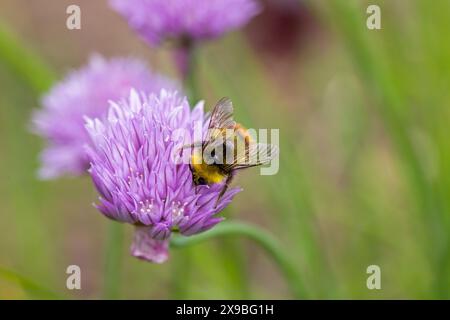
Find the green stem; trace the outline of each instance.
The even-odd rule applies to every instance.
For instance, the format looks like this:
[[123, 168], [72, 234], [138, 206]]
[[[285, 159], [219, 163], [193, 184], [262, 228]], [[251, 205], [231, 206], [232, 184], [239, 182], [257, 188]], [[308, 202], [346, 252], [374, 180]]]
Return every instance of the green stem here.
[[265, 231], [257, 227], [243, 223], [233, 222], [225, 222], [210, 230], [194, 236], [188, 237], [174, 237], [171, 241], [171, 246], [175, 248], [181, 248], [196, 244], [203, 241], [216, 237], [237, 235], [247, 237], [254, 241], [264, 249], [269, 256], [273, 259], [280, 269], [294, 297], [298, 299], [304, 299], [306, 296], [302, 281], [297, 268], [288, 254], [280, 243], [272, 236]]
[[196, 57], [197, 53], [197, 49], [193, 43], [191, 43], [185, 47], [187, 58], [187, 67], [186, 65], [187, 70], [184, 76], [185, 89], [186, 89], [191, 105], [195, 105], [198, 101], [199, 96], [198, 93], [197, 80], [196, 76], [197, 76], [195, 71], [197, 66], [197, 61]]
[[38, 55], [34, 54], [31, 49], [24, 46], [4, 25], [0, 24], [0, 60], [16, 74], [22, 78], [38, 95], [44, 92], [50, 87], [56, 77], [49, 67], [40, 59]]
[[14, 271], [1, 266], [0, 267], [0, 278], [4, 279], [10, 282], [19, 284], [30, 296], [30, 298], [35, 299], [43, 299], [57, 300], [65, 298], [58, 295], [51, 290], [24, 276]]
[[121, 279], [122, 267], [122, 252], [124, 237], [124, 232], [123, 225], [119, 223], [115, 222], [109, 222], [108, 229], [108, 235], [106, 253], [105, 257], [104, 288], [104, 299], [118, 299], [119, 295]]
[[189, 287], [187, 284], [191, 278], [192, 262], [191, 252], [183, 251], [178, 254], [172, 258], [171, 266], [171, 270], [173, 274], [171, 278], [171, 286], [169, 295], [171, 300], [172, 299], [178, 300], [187, 298], [189, 293]]

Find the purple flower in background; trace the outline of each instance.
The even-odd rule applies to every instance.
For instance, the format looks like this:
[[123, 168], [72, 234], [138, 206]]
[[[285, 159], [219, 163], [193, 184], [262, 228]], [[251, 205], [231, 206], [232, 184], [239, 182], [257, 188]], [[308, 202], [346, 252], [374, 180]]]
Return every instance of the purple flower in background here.
[[87, 119], [86, 127], [92, 140], [87, 152], [91, 162], [90, 175], [100, 195], [98, 209], [105, 215], [111, 219], [136, 225], [134, 241], [131, 250], [132, 255], [151, 262], [162, 263], [168, 258], [168, 245], [171, 234], [175, 231], [186, 236], [192, 235], [209, 229], [224, 219], [217, 215], [232, 199], [240, 189], [236, 188], [229, 190], [216, 204], [222, 185], [202, 186], [195, 186], [188, 163], [176, 163], [172, 155], [181, 151], [174, 141], [174, 133], [181, 129], [192, 138], [195, 124], [204, 125], [203, 104], [199, 103], [191, 112], [187, 99], [175, 93], [162, 90], [159, 95], [144, 96], [132, 91], [128, 100], [112, 103], [107, 118], [103, 121], [96, 119]]
[[152, 74], [141, 60], [126, 58], [115, 58], [108, 60], [94, 54], [88, 65], [79, 70], [71, 72], [66, 78], [56, 85], [52, 89], [42, 100], [43, 108], [33, 114], [33, 131], [47, 139], [47, 147], [41, 154], [42, 165], [39, 171], [39, 176], [44, 179], [50, 179], [66, 174], [77, 175], [82, 174], [89, 168], [89, 163], [85, 153], [84, 144], [90, 140], [84, 126], [84, 116], [93, 117], [101, 117], [108, 109], [108, 100], [116, 100], [128, 96], [131, 88], [148, 93], [159, 92], [162, 88], [173, 89], [177, 87], [175, 83], [158, 75]]
[[210, 39], [218, 37], [229, 31], [236, 29], [244, 25], [254, 16], [259, 13], [260, 7], [255, 0], [209, 0], [205, 1], [195, 0], [110, 0], [112, 7], [122, 14], [128, 21], [131, 26], [152, 45], [158, 45], [163, 41], [167, 39], [198, 40]]

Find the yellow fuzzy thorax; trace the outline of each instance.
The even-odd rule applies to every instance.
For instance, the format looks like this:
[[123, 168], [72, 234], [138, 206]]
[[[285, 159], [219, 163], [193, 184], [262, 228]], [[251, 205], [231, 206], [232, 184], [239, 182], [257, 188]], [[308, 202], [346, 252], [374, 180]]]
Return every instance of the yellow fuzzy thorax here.
[[194, 182], [199, 183], [199, 179], [202, 177], [206, 184], [216, 184], [222, 182], [226, 176], [220, 169], [217, 165], [209, 165], [204, 162], [201, 155], [202, 154], [194, 153], [191, 158], [191, 167], [193, 172]]

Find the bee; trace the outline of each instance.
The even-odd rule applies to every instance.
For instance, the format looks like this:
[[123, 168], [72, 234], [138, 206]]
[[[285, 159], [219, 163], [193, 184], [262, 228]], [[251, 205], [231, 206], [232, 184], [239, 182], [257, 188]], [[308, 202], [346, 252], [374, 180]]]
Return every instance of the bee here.
[[209, 122], [207, 131], [201, 142], [192, 143], [191, 147], [194, 147], [190, 160], [190, 168], [193, 177], [193, 181], [196, 186], [203, 185], [224, 184], [216, 201], [216, 205], [228, 188], [234, 177], [237, 171], [248, 168], [265, 164], [271, 161], [277, 153], [277, 148], [270, 144], [256, 143], [245, 127], [233, 120], [233, 106], [231, 100], [227, 98], [223, 98], [217, 102], [209, 118]]

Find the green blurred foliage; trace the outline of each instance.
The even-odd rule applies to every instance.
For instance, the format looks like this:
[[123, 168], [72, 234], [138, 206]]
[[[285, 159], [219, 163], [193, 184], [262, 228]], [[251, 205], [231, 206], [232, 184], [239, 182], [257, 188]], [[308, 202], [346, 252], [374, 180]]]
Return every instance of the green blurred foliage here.
[[[280, 172], [274, 176], [260, 176], [254, 169], [241, 174], [237, 181], [244, 189], [225, 213], [230, 220], [240, 220], [259, 225], [270, 231], [287, 248], [303, 276], [309, 298], [450, 298], [450, 141], [448, 137], [450, 88], [450, 2], [446, 0], [429, 1], [423, 0], [319, 0], [301, 2], [316, 25], [289, 55], [270, 54], [252, 44], [248, 32], [236, 32], [200, 48], [197, 57], [198, 92], [209, 106], [223, 96], [229, 96], [235, 102], [236, 118], [248, 127], [280, 128]], [[134, 54], [147, 58], [155, 69], [175, 75], [168, 50], [148, 49], [103, 2], [76, 1], [82, 6], [84, 23], [81, 31], [67, 31], [64, 22], [66, 1], [41, 0], [42, 6], [8, 0], [0, 17], [0, 175], [0, 267], [0, 298], [98, 298], [104, 296], [108, 221], [91, 206], [96, 196], [88, 178], [43, 182], [36, 179], [37, 157], [43, 143], [28, 131], [30, 114], [39, 104], [39, 96], [54, 80], [54, 69], [61, 77], [69, 68], [83, 64], [92, 50], [110, 55]], [[163, 265], [151, 265], [128, 256], [132, 228], [124, 225], [124, 245], [114, 248], [122, 275], [112, 289], [112, 298], [292, 298], [275, 264], [255, 245], [241, 238], [219, 239], [187, 248], [172, 250], [170, 261]], [[65, 289], [66, 267], [71, 264], [81, 265], [83, 281], [81, 292], [71, 292]], [[382, 30], [366, 29], [366, 7], [377, 3], [382, 9]], [[374, 263], [382, 269], [382, 290], [366, 289], [366, 268]], [[23, 22], [25, 17], [32, 17], [33, 23]]]

